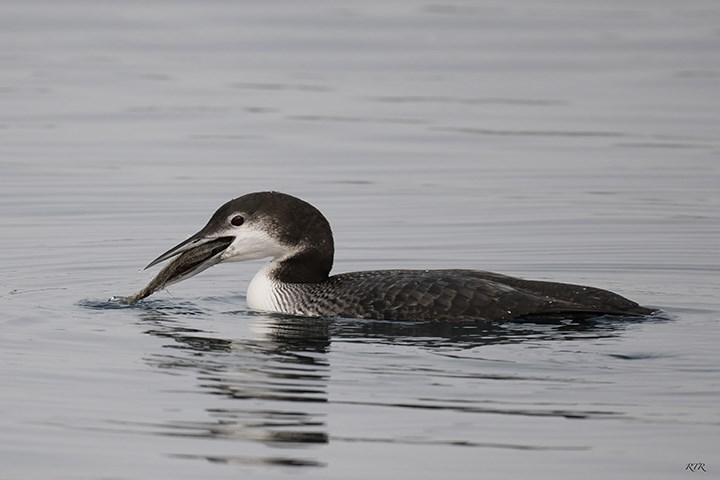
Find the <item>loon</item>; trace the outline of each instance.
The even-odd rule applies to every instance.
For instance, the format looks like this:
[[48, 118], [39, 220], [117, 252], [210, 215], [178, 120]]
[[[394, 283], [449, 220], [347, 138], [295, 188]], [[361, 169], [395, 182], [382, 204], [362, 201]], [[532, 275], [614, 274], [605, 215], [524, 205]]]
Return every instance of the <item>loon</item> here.
[[372, 270], [330, 275], [334, 254], [334, 242], [329, 222], [317, 208], [299, 198], [279, 192], [255, 192], [231, 200], [220, 207], [200, 231], [155, 259], [146, 268], [188, 252], [197, 251], [189, 268], [166, 283], [179, 282], [221, 262], [271, 258], [252, 279], [247, 290], [247, 304], [253, 310], [311, 317], [339, 317], [410, 321], [467, 322], [499, 322], [527, 319], [566, 319], [606, 315], [637, 316], [648, 315], [655, 312], [612, 292], [588, 286], [522, 279], [491, 272], [465, 269], [423, 270]]

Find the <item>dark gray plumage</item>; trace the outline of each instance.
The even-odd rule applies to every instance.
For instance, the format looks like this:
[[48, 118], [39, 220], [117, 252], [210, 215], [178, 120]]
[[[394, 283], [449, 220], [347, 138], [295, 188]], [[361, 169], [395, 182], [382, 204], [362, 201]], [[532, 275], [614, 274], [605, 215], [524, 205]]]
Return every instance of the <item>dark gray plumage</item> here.
[[387, 270], [345, 273], [329, 277], [325, 282], [313, 284], [285, 284], [279, 288], [281, 301], [289, 308], [294, 304], [300, 311], [312, 316], [332, 316], [397, 320], [440, 321], [444, 322], [505, 321], [516, 319], [549, 319], [596, 316], [605, 314], [620, 315], [646, 315], [654, 312], [612, 292], [596, 288], [569, 284], [526, 280], [484, 271], [455, 269], [451, 270]]

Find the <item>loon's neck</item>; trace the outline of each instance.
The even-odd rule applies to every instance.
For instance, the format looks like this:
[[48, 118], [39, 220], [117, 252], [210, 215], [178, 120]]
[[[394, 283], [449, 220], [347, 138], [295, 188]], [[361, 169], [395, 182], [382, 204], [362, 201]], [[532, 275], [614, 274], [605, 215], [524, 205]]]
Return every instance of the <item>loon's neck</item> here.
[[287, 234], [288, 243], [293, 246], [289, 247], [286, 254], [273, 260], [269, 265], [268, 276], [277, 282], [286, 283], [319, 283], [328, 279], [333, 264], [334, 250], [334, 242], [330, 225], [322, 214], [316, 211], [316, 215], [309, 216], [302, 228]]
[[333, 254], [316, 248], [308, 248], [283, 258], [274, 260], [268, 264], [269, 269], [267, 273], [270, 278], [281, 283], [319, 283], [327, 280], [333, 263]]
[[[247, 300], [249, 307], [255, 310], [294, 314], [302, 314], [296, 310], [294, 303], [298, 301], [288, 297], [288, 286], [293, 285], [297, 286], [322, 283], [328, 279], [330, 269], [332, 265], [332, 256], [322, 255], [317, 252], [305, 252], [278, 259], [274, 259], [263, 266], [254, 276], [247, 289]], [[293, 290], [302, 292], [302, 287], [298, 290], [296, 286]]]

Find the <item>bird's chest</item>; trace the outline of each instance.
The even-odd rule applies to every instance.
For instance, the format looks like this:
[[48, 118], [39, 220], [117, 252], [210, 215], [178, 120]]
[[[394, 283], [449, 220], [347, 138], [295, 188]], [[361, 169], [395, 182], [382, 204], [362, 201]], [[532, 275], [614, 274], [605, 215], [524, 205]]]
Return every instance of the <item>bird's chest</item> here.
[[269, 275], [269, 265], [266, 265], [254, 276], [248, 287], [247, 294], [247, 302], [249, 307], [254, 310], [277, 312], [283, 312], [281, 300], [278, 295], [278, 291], [276, 283]]

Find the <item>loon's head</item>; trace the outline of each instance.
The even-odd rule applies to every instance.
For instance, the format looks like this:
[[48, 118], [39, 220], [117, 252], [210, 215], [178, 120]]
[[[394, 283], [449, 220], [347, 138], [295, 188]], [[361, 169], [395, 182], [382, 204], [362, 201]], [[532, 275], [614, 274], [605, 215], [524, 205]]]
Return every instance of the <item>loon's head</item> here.
[[241, 261], [271, 257], [278, 262], [273, 274], [280, 280], [295, 283], [311, 283], [326, 280], [333, 264], [334, 246], [332, 233], [328, 222], [321, 212], [308, 203], [293, 196], [277, 192], [255, 192], [233, 199], [220, 207], [200, 231], [158, 257], [144, 268], [148, 268], [175, 256], [219, 239], [228, 239], [227, 247], [203, 260], [190, 271], [183, 275], [182, 280], [191, 277], [215, 264], [227, 261]]

